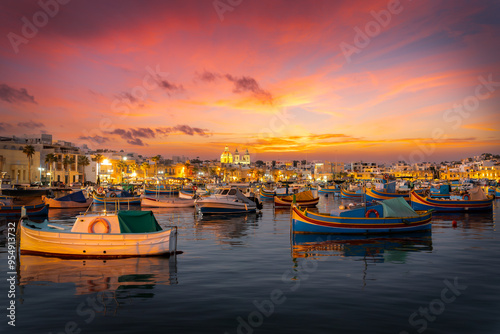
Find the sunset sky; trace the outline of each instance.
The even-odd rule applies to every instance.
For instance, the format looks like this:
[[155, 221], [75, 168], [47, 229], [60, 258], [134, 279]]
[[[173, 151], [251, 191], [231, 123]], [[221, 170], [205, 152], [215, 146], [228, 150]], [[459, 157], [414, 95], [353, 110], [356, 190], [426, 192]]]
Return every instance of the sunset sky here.
[[0, 136], [48, 133], [59, 139], [94, 148], [106, 148], [167, 157], [180, 154], [207, 159], [217, 158], [227, 144], [232, 151], [249, 149], [253, 160], [292, 159], [389, 162], [402, 159], [411, 162], [459, 159], [487, 152], [500, 154], [500, 42], [500, 1], [326, 1], [262, 1], [256, 0], [184, 1], [121, 1], [41, 0], [45, 11], [38, 1], [7, 0], [0, 3], [1, 22], [0, 77]]

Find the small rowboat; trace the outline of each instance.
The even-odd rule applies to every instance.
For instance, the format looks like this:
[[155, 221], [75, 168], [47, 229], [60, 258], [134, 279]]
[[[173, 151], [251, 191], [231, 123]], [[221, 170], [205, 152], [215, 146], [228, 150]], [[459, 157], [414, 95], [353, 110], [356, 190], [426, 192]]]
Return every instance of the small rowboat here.
[[295, 198], [296, 204], [301, 207], [315, 207], [319, 201], [319, 197], [315, 198], [310, 190], [304, 192], [284, 197], [274, 197], [275, 207], [290, 207], [293, 203]]
[[400, 232], [411, 232], [431, 229], [431, 211], [419, 212], [414, 211], [403, 198], [394, 198], [396, 199], [387, 200], [376, 205], [367, 207], [363, 206], [359, 206], [352, 209], [334, 211], [330, 214], [321, 214], [313, 213], [295, 206], [292, 209], [292, 229], [294, 233], [319, 233], [352, 234], [391, 233]]
[[437, 212], [466, 212], [477, 211], [492, 210], [494, 198], [493, 196], [488, 197], [482, 194], [483, 199], [479, 199], [477, 200], [471, 199], [471, 195], [467, 194], [463, 195], [461, 199], [439, 199], [424, 197], [412, 191], [411, 196], [411, 205], [416, 210], [428, 210], [433, 209]]
[[275, 191], [260, 188], [260, 195], [261, 199], [273, 199], [275, 196], [280, 197], [285, 197], [290, 195], [291, 194], [283, 193], [278, 193]]
[[170, 198], [166, 199], [161, 199], [149, 198], [145, 197], [141, 199], [141, 207], [149, 207], [170, 208], [193, 207], [195, 206], [195, 199]]
[[20, 249], [22, 254], [40, 254], [67, 257], [119, 257], [146, 256], [172, 254], [176, 253], [177, 233], [177, 227], [173, 226], [163, 230], [159, 225], [151, 211], [119, 211], [115, 213], [85, 214], [77, 216], [73, 226], [52, 224], [48, 221], [41, 223], [35, 223], [25, 217], [20, 219]]

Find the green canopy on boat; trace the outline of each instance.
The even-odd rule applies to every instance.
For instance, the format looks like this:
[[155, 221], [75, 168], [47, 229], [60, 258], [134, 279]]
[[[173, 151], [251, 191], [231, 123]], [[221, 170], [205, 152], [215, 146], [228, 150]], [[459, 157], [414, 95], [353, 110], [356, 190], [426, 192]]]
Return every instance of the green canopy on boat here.
[[385, 200], [381, 202], [384, 212], [384, 218], [395, 217], [414, 217], [418, 215], [411, 207], [406, 201], [403, 197], [398, 197], [391, 199]]
[[162, 230], [156, 219], [151, 211], [118, 211], [118, 217], [120, 228], [121, 233], [144, 233], [160, 231]]

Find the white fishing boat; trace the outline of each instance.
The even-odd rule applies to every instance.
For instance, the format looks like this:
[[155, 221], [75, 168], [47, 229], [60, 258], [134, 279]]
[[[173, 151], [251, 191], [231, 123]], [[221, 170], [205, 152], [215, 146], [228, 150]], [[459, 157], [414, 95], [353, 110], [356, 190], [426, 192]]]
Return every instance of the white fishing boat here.
[[20, 221], [20, 247], [21, 253], [49, 255], [67, 257], [116, 257], [149, 256], [175, 253], [177, 244], [177, 227], [173, 226], [166, 229], [162, 229], [151, 211], [119, 211], [115, 212], [90, 213], [78, 215], [73, 226], [57, 224], [52, 223], [46, 220], [42, 223], [36, 223], [30, 220], [24, 215]]
[[197, 199], [195, 203], [197, 210], [203, 214], [217, 214], [240, 213], [256, 212], [258, 204], [261, 204], [253, 201], [246, 196], [236, 187], [225, 187], [216, 190], [214, 194], [207, 197]]
[[141, 207], [168, 208], [174, 208], [191, 207], [195, 207], [195, 199], [191, 198], [192, 199], [174, 198], [156, 198], [143, 197], [141, 200]]

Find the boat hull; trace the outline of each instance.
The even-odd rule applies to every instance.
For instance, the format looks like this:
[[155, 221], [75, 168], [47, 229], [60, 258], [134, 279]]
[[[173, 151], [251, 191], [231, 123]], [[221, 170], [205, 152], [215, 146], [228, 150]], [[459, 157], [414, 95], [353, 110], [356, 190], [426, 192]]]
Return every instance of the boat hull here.
[[256, 212], [256, 206], [248, 205], [244, 203], [240, 203], [236, 202], [232, 203], [230, 202], [226, 203], [216, 202], [204, 201], [202, 202], [196, 202], [197, 210], [203, 214], [222, 214], [243, 213], [247, 213]]
[[[43, 203], [42, 204], [29, 206], [24, 206], [26, 210], [27, 215], [32, 216], [48, 216], [49, 206]], [[0, 217], [21, 217], [21, 210], [23, 206], [0, 206]]]
[[413, 209], [418, 210], [428, 210], [433, 209], [437, 212], [468, 212], [481, 211], [492, 210], [494, 198], [490, 198], [486, 200], [446, 200], [434, 199], [426, 197], [423, 197], [413, 192], [412, 191], [411, 198], [411, 205]]
[[194, 207], [195, 203], [195, 199], [183, 199], [163, 200], [159, 200], [147, 198], [142, 198], [141, 201], [141, 206], [144, 207], [170, 208], [171, 208]]
[[53, 209], [55, 208], [59, 209], [82, 208], [87, 208], [91, 204], [93, 200], [91, 197], [89, 200], [88, 198], [86, 202], [64, 201], [59, 201], [55, 199], [44, 197], [43, 198], [44, 203], [48, 205]]
[[141, 201], [140, 197], [106, 197], [96, 196], [95, 193], [93, 196], [93, 200], [95, 204], [119, 204], [136, 205], [140, 205]]
[[346, 190], [342, 188], [340, 192], [341, 196], [341, 198], [346, 199], [362, 199], [363, 195], [364, 194], [352, 192]]
[[21, 254], [35, 254], [52, 255], [64, 257], [118, 257], [151, 256], [176, 253], [177, 233], [176, 228], [157, 232], [147, 233], [88, 233], [56, 232], [39, 230], [29, 227], [24, 220], [20, 225], [21, 232], [20, 245]]
[[[319, 201], [319, 197], [311, 200], [296, 200], [296, 205], [297, 205], [301, 207], [316, 207]], [[289, 200], [282, 198], [275, 197], [274, 200], [275, 207], [289, 207], [293, 204], [293, 200]]]
[[361, 218], [328, 216], [315, 214], [300, 210], [296, 207], [293, 207], [292, 216], [292, 228], [294, 233], [322, 233], [345, 234], [370, 234], [393, 233], [410, 232], [426, 230], [431, 228], [431, 218], [432, 214], [429, 212], [413, 217], [389, 218], [373, 218], [359, 217]]

